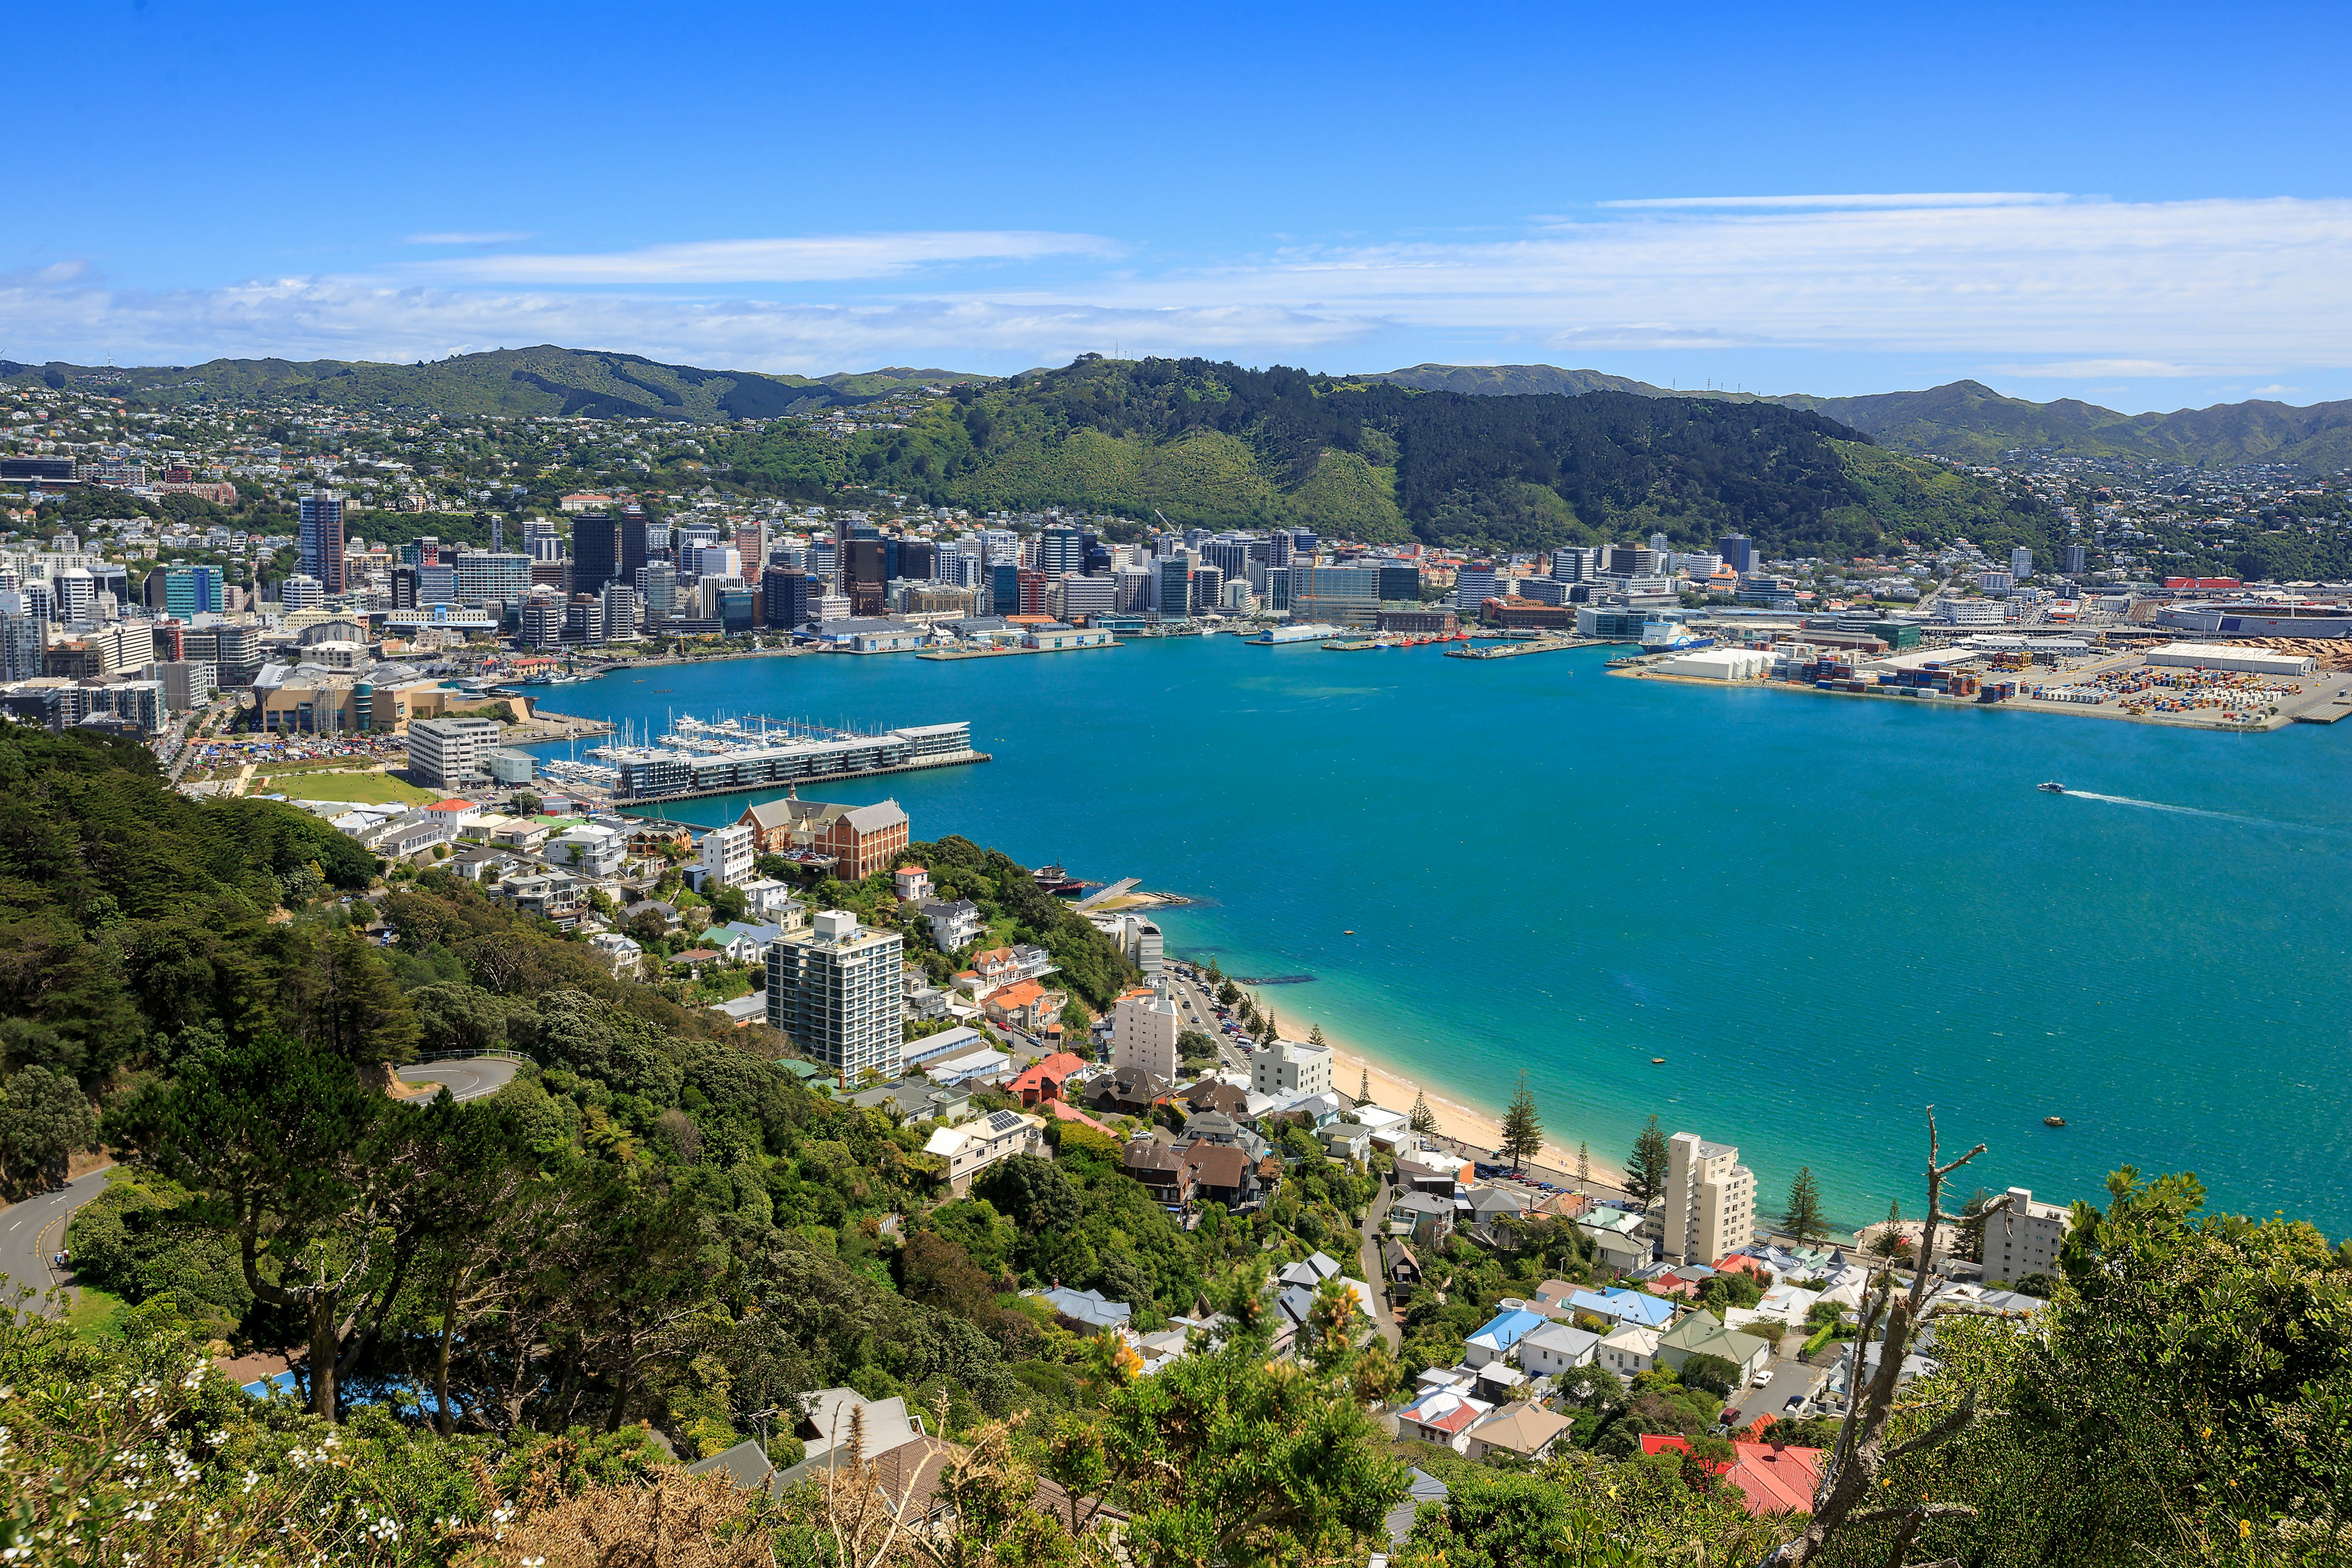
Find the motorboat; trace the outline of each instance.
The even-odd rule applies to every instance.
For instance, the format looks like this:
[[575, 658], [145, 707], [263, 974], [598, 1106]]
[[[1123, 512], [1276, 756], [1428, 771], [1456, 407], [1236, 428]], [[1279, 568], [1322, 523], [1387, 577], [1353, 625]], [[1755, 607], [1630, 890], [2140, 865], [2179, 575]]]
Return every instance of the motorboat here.
[[2061, 782], [2048, 781], [2041, 784], [2037, 788], [2042, 792], [2056, 794], [2066, 794], [2066, 788]]
[[2043, 1118], [2044, 1126], [2053, 1128], [2063, 1128], [2066, 1124], [2064, 1118], [2053, 1115]]

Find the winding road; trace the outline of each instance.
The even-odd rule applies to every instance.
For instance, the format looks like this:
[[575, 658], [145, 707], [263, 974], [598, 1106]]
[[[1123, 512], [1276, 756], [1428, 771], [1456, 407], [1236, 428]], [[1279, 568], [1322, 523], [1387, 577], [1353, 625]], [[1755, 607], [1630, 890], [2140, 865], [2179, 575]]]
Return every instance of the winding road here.
[[446, 1085], [455, 1100], [463, 1101], [491, 1094], [513, 1079], [520, 1063], [502, 1058], [481, 1057], [408, 1065], [397, 1069], [403, 1082], [436, 1087], [411, 1099], [425, 1099], [438, 1091], [438, 1086]]
[[79, 1177], [58, 1189], [26, 1199], [0, 1211], [0, 1274], [6, 1275], [8, 1292], [27, 1285], [45, 1296], [68, 1272], [53, 1269], [49, 1260], [63, 1247], [66, 1224], [72, 1212], [99, 1196], [107, 1187], [104, 1169]]

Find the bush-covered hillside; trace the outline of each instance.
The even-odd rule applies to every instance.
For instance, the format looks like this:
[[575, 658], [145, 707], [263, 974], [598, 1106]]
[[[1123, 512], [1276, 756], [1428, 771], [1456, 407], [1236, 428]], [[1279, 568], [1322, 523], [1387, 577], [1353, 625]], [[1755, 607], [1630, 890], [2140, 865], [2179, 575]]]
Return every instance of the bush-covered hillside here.
[[2035, 504], [1987, 481], [1877, 450], [1854, 431], [1808, 412], [1766, 404], [1592, 392], [1580, 395], [1475, 396], [1200, 361], [1088, 361], [937, 400], [905, 429], [865, 433], [845, 445], [784, 424], [735, 439], [723, 452], [734, 473], [788, 489], [845, 480], [989, 510], [1066, 506], [1216, 526], [1302, 525], [1335, 536], [1480, 549], [1536, 549], [1663, 532], [1687, 547], [1741, 531], [1777, 553], [1866, 550], [1886, 536], [1933, 540], [2035, 532], [2043, 523]]

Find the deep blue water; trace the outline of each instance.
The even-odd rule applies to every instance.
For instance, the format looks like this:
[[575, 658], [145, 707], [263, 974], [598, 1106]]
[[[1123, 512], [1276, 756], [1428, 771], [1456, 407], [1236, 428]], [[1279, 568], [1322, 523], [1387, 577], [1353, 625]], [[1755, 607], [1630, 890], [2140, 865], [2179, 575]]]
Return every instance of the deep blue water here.
[[[1471, 1101], [1499, 1107], [1524, 1067], [1552, 1136], [1619, 1161], [1645, 1116], [1740, 1145], [1772, 1210], [1799, 1163], [1811, 1165], [1835, 1216], [1853, 1224], [1918, 1206], [1922, 1106], [1936, 1104], [1948, 1148], [1988, 1142], [1974, 1184], [2097, 1199], [2113, 1166], [2197, 1171], [2220, 1207], [2305, 1215], [2337, 1236], [2352, 1232], [2352, 1195], [2342, 1182], [2352, 1109], [2352, 722], [2239, 737], [2096, 720], [1607, 678], [1601, 649], [1492, 661], [1444, 660], [1434, 649], [1342, 654], [1213, 638], [1137, 642], [1114, 651], [944, 663], [903, 657], [765, 659], [625, 674], [551, 694], [555, 709], [616, 720], [759, 712], [884, 725], [968, 719], [992, 763], [827, 787], [826, 798], [900, 800], [919, 840], [951, 832], [1101, 882], [1129, 876], [1200, 901], [1161, 918], [1172, 948], [1215, 953], [1229, 973], [1318, 976], [1266, 993], [1290, 1033], [1312, 1023]], [[749, 795], [671, 808], [688, 821], [733, 819]], [[2049, 777], [2115, 800], [2038, 794]]]

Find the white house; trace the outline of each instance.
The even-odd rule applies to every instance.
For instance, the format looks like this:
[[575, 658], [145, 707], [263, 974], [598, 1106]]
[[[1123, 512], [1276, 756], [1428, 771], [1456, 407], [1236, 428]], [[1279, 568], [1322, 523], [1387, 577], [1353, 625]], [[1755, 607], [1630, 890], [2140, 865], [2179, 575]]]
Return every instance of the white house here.
[[627, 857], [627, 837], [623, 831], [592, 823], [584, 823], [575, 826], [548, 844], [543, 853], [549, 863], [563, 866], [596, 880], [620, 873]]
[[968, 1192], [972, 1178], [980, 1172], [1016, 1153], [1035, 1153], [1042, 1151], [1044, 1122], [1040, 1118], [1000, 1110], [982, 1119], [958, 1126], [939, 1129], [931, 1136], [923, 1152], [941, 1157], [947, 1163], [950, 1186], [959, 1196]]
[[1536, 1376], [1556, 1376], [1571, 1369], [1592, 1363], [1597, 1356], [1602, 1336], [1568, 1324], [1554, 1322], [1530, 1331], [1518, 1341], [1517, 1352], [1520, 1368]]
[[1598, 1344], [1594, 1362], [1625, 1379], [1652, 1369], [1657, 1364], [1660, 1331], [1626, 1321], [1602, 1338]]
[[616, 932], [607, 931], [599, 933], [590, 938], [590, 944], [607, 959], [618, 978], [634, 978], [638, 974], [644, 952], [639, 943], [626, 936]]

